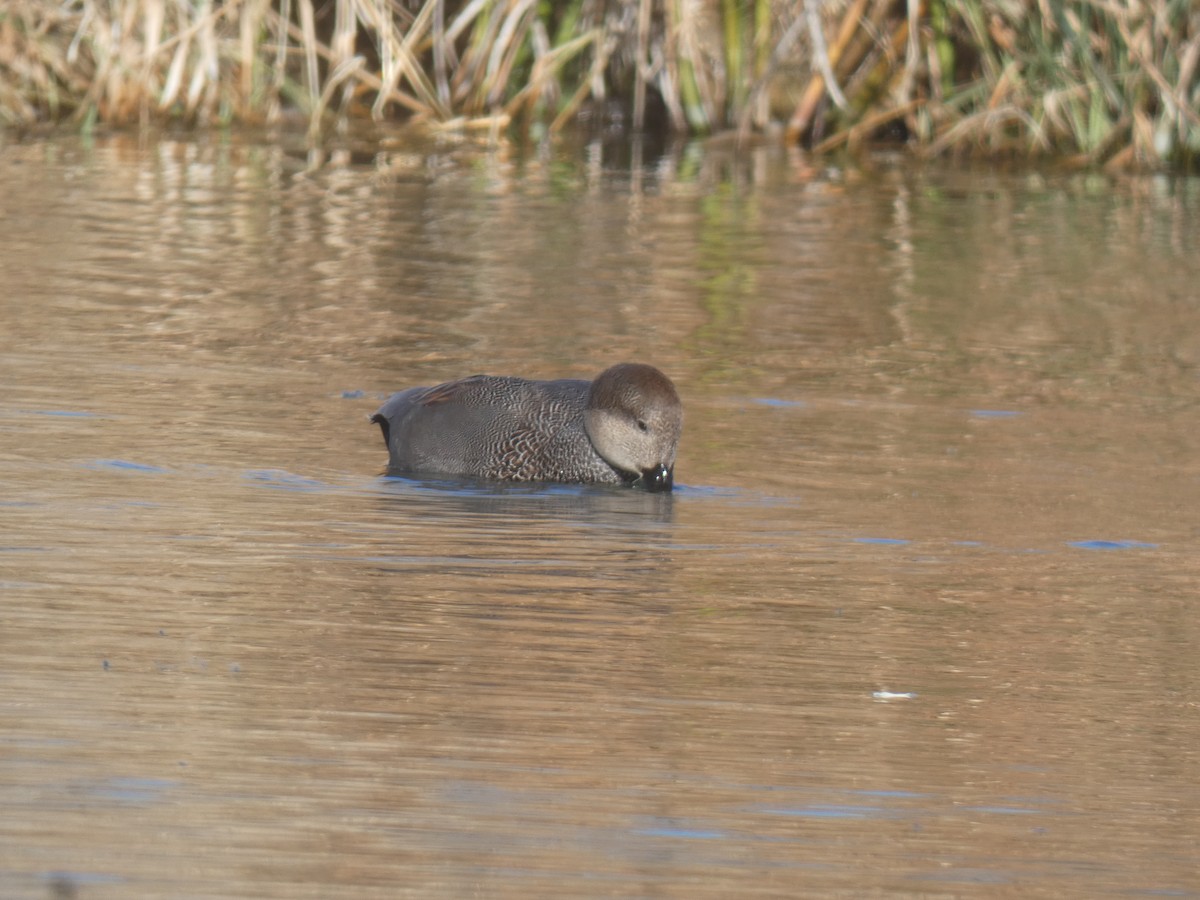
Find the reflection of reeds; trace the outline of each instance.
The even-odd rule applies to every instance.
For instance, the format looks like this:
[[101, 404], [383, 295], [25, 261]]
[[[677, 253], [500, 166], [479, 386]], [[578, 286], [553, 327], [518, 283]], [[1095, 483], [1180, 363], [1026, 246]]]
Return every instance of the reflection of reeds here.
[[602, 102], [636, 127], [657, 122], [679, 131], [757, 130], [779, 120], [792, 138], [826, 149], [888, 134], [912, 140], [927, 152], [1058, 153], [1086, 163], [1124, 166], [1193, 161], [1200, 150], [1200, 8], [1191, 0], [737, 0], [452, 0], [45, 0], [7, 0], [0, 8], [0, 123], [23, 124], [64, 119], [121, 123], [173, 118], [199, 122], [268, 121], [291, 108], [309, 119], [314, 134], [335, 118], [414, 116], [437, 123], [543, 124], [554, 130], [573, 120], [589, 101]]

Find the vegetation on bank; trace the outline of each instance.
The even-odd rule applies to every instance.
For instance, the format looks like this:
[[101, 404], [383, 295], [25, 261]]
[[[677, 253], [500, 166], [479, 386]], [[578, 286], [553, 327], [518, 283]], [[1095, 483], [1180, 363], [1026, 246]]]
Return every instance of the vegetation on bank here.
[[307, 119], [314, 137], [341, 120], [418, 118], [434, 124], [556, 130], [580, 120], [697, 133], [779, 131], [819, 151], [879, 139], [905, 140], [924, 154], [963, 153], [1066, 157], [1081, 164], [1129, 168], [1190, 167], [1200, 160], [1200, 6], [1192, 0], [446, 0], [7, 0], [0, 7], [0, 125], [21, 127], [74, 120], [85, 126], [179, 120], [196, 123], [269, 122], [293, 112]]

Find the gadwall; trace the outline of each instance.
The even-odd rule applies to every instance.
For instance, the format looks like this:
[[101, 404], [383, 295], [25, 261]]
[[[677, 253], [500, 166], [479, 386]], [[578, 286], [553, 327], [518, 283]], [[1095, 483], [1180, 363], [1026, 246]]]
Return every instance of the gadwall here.
[[645, 364], [623, 363], [608, 368], [593, 381], [571, 379], [536, 381], [513, 377], [477, 375], [431, 387], [414, 387], [392, 395], [370, 419], [380, 425], [389, 453], [390, 474], [443, 474], [515, 481], [632, 484], [654, 491], [670, 491], [673, 485], [673, 468], [683, 420], [683, 408], [673, 383], [660, 370]]

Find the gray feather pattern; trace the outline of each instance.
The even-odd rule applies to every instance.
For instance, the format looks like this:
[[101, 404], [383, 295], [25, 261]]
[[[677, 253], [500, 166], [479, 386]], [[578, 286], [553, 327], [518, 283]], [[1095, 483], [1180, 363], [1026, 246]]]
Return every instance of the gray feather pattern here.
[[411, 388], [391, 396], [374, 418], [387, 420], [389, 469], [398, 472], [431, 472], [520, 481], [539, 480], [573, 482], [619, 483], [624, 479], [596, 453], [584, 429], [583, 414], [590, 383], [582, 380], [536, 382], [518, 378], [481, 375], [430, 388]]

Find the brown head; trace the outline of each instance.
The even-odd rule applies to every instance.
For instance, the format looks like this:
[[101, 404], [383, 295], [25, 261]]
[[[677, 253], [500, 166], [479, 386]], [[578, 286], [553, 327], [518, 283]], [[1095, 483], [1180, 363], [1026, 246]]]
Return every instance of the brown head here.
[[607, 463], [650, 491], [670, 491], [673, 485], [673, 469], [683, 421], [683, 410], [677, 391], [668, 377], [652, 366], [635, 363], [622, 363], [605, 370], [592, 383], [584, 415], [585, 429], [595, 449]]

